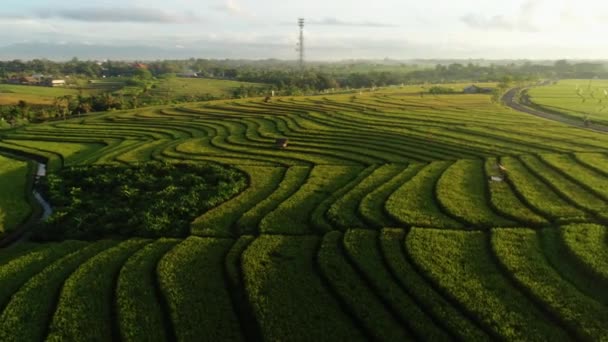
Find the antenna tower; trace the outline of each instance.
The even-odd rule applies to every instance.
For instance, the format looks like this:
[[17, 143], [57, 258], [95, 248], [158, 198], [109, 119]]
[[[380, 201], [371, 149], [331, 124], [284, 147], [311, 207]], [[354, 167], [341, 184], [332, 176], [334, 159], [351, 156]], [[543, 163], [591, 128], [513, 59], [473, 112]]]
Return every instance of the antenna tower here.
[[300, 68], [302, 68], [303, 70], [304, 64], [304, 25], [305, 19], [303, 18], [299, 18], [298, 21], [298, 25], [300, 29], [299, 40], [298, 45], [296, 50], [299, 52], [299, 62]]

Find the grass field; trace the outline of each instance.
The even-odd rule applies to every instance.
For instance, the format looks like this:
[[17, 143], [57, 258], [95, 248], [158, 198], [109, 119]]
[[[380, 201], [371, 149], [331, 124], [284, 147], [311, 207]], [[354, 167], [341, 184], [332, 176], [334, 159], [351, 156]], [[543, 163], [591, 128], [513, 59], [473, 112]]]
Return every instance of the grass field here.
[[586, 117], [595, 122], [608, 123], [608, 80], [581, 80], [561, 80], [552, 85], [533, 88], [529, 91], [530, 96], [533, 103], [550, 110], [568, 116], [582, 119]]
[[78, 95], [78, 90], [74, 89], [58, 87], [52, 87], [32, 86], [22, 85], [0, 84], [0, 105], [16, 105], [21, 100], [25, 101], [29, 104], [44, 105], [52, 105], [55, 98], [66, 95], [71, 95], [75, 96]]
[[[491, 101], [490, 95], [422, 95], [420, 85], [349, 94], [306, 97], [275, 97], [268, 104], [260, 98], [216, 101], [107, 113], [59, 122], [31, 125], [0, 134], [0, 147], [50, 157], [56, 165], [129, 164], [148, 161], [228, 164], [247, 174], [247, 189], [192, 221], [187, 239], [145, 239], [124, 237], [119, 241], [27, 243], [0, 250], [0, 332], [3, 340], [17, 340], [24, 331], [39, 339], [86, 341], [96, 334], [107, 339], [191, 340], [205, 335], [210, 340], [451, 340], [474, 341], [506, 340], [605, 341], [607, 262], [608, 136], [513, 111]], [[277, 138], [289, 139], [286, 149], [274, 146]], [[13, 189], [8, 197], [19, 198], [23, 193]], [[35, 320], [18, 319], [27, 313]], [[0, 181], [13, 182], [1, 173]], [[30, 329], [34, 321], [43, 328]]]
[[19, 223], [27, 218], [31, 210], [30, 206], [26, 199], [26, 185], [28, 177], [30, 177], [29, 173], [28, 163], [24, 161], [15, 159], [0, 154], [0, 236], [16, 228]]
[[160, 80], [155, 88], [151, 90], [153, 95], [160, 97], [167, 97], [171, 99], [176, 99], [209, 95], [218, 98], [224, 98], [231, 97], [233, 90], [242, 86], [258, 88], [265, 87], [261, 84], [224, 80], [213, 79], [193, 78], [185, 78], [174, 77]]

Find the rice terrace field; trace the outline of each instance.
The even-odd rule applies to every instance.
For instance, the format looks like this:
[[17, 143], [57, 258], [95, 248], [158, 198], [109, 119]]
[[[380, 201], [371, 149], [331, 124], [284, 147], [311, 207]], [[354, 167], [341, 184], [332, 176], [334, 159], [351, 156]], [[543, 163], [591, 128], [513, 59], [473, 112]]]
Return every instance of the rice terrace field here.
[[[421, 95], [419, 89], [394, 87], [365, 93], [302, 97], [250, 98], [111, 112], [0, 131], [0, 151], [48, 159], [48, 186], [55, 211], [48, 224], [39, 224], [29, 239], [0, 250], [0, 341], [106, 341], [111, 340], [248, 341], [358, 341], [455, 340], [608, 341], [608, 135], [517, 112], [491, 101], [491, 95]], [[15, 230], [21, 215], [12, 212], [26, 191], [5, 190], [5, 185], [18, 186], [28, 178], [27, 164], [6, 156], [0, 157], [0, 219], [0, 229]], [[135, 203], [148, 198], [147, 189], [161, 195], [135, 215], [104, 207], [106, 200], [88, 201], [87, 188], [100, 185], [118, 199]], [[531, 97], [540, 103], [559, 91], [575, 93], [571, 100], [553, 105], [568, 110], [577, 107], [575, 85], [564, 81], [554, 86], [532, 90]], [[130, 231], [119, 225], [126, 218], [152, 223]], [[194, 214], [189, 222], [177, 223], [171, 214], [183, 210]], [[151, 180], [140, 170], [151, 166], [161, 164]], [[123, 174], [125, 185], [114, 185], [112, 176]], [[276, 147], [276, 139], [289, 139], [286, 148]], [[156, 190], [149, 184], [176, 183]], [[200, 186], [200, 197], [185, 190]]]

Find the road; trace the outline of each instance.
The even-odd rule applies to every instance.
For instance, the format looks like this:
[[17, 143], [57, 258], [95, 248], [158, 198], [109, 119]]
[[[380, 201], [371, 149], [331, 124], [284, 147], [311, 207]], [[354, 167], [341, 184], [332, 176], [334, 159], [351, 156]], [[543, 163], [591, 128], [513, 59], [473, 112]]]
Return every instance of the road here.
[[516, 96], [522, 88], [513, 88], [503, 95], [502, 100], [505, 105], [515, 110], [547, 119], [560, 122], [569, 125], [604, 133], [608, 133], [608, 127], [606, 126], [592, 123], [587, 126], [586, 127], [582, 119], [578, 120], [561, 115], [547, 112], [525, 106], [516, 101]]

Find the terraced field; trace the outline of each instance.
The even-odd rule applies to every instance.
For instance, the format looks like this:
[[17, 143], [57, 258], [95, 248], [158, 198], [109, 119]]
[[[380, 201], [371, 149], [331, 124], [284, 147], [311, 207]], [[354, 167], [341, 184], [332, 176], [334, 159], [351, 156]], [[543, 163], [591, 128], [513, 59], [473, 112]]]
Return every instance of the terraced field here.
[[[23, 242], [0, 251], [0, 340], [42, 340], [233, 340], [462, 340], [608, 340], [604, 325], [608, 316], [608, 244], [606, 228], [608, 221], [608, 136], [519, 113], [492, 103], [487, 95], [424, 95], [401, 88], [354, 95], [260, 99], [215, 102], [92, 115], [73, 120], [24, 127], [1, 135], [0, 148], [48, 158], [51, 170], [78, 164], [129, 164], [147, 160], [228, 164], [248, 174], [247, 189], [192, 221], [189, 238], [179, 239], [162, 238], [41, 243]], [[288, 138], [287, 148], [276, 148], [275, 139]]]

